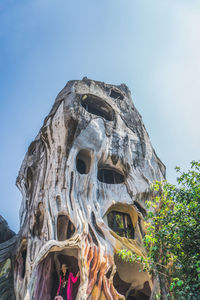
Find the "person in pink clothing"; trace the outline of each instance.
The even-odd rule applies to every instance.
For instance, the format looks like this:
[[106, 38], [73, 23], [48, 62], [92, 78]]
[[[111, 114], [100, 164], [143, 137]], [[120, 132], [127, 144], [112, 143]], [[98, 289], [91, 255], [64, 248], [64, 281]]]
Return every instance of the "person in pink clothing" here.
[[[79, 276], [79, 271], [75, 277], [73, 275], [68, 269], [66, 265], [67, 264], [62, 264], [61, 273], [59, 280], [59, 286], [57, 291], [57, 295], [55, 298], [55, 300], [63, 299], [64, 300], [72, 300], [72, 298], [73, 284], [76, 283], [77, 280]], [[58, 296], [62, 296], [62, 298], [60, 297]]]

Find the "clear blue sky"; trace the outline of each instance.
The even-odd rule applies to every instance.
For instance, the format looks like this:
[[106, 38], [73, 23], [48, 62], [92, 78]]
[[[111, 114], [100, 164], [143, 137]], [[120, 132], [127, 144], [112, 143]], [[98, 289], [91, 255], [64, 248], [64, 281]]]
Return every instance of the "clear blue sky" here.
[[153, 145], [158, 155], [167, 167], [167, 179], [174, 183], [176, 178], [174, 166], [178, 165], [187, 170], [190, 161], [200, 157], [200, 128], [199, 124], [200, 102], [200, 0], [88, 0], [1, 0], [0, 5], [0, 106], [1, 110], [0, 125], [1, 142], [0, 153], [0, 183], [1, 187], [0, 202], [0, 212], [7, 220], [13, 230], [18, 231], [18, 213], [21, 200], [21, 196], [15, 185], [15, 180], [28, 146], [35, 137], [41, 126], [44, 118], [48, 113], [58, 92], [62, 89], [68, 80], [75, 79], [80, 79], [84, 76], [97, 80], [115, 84], [126, 83], [132, 92], [134, 103], [142, 116]]

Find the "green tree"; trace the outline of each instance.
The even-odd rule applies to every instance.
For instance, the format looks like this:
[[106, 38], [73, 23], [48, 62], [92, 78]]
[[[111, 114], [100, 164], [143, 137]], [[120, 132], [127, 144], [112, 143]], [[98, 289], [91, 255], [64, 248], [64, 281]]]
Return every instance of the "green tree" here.
[[146, 220], [146, 234], [144, 238], [144, 243], [147, 254], [145, 258], [137, 255], [125, 249], [121, 250], [118, 254], [123, 259], [130, 262], [136, 261], [140, 263], [143, 270], [147, 270], [153, 274], [160, 282], [160, 295], [155, 295], [153, 299], [159, 299], [164, 300], [168, 299], [181, 300], [200, 300], [200, 162], [192, 161], [191, 168], [188, 172], [181, 172], [180, 168], [176, 167], [176, 170], [179, 174], [177, 186], [170, 184], [165, 181], [161, 182], [155, 182], [153, 185], [153, 195], [152, 200], [147, 202], [149, 210]]
[[148, 255], [149, 268], [152, 272], [156, 270], [160, 282], [161, 290], [161, 294], [160, 299], [165, 299], [196, 300], [200, 299], [200, 162], [192, 161], [191, 168], [188, 172], [181, 172], [180, 168], [176, 168], [177, 172], [181, 175], [177, 178], [178, 184], [177, 186], [164, 182], [157, 182], [153, 185], [154, 197], [147, 204], [150, 210], [148, 217], [147, 231], [144, 240]]

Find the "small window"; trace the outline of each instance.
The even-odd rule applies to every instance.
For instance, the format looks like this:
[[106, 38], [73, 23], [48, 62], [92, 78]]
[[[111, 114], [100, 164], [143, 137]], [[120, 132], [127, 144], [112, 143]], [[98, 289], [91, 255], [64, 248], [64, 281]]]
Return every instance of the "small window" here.
[[77, 171], [81, 174], [87, 174], [86, 167], [86, 165], [84, 161], [80, 159], [77, 159], [76, 164]]
[[116, 211], [112, 211], [107, 215], [108, 225], [109, 227], [120, 236], [123, 237], [129, 238], [130, 239], [134, 239], [134, 230], [131, 219], [129, 214], [124, 213]]
[[118, 99], [123, 100], [124, 98], [124, 97], [121, 93], [114, 89], [112, 89], [110, 94], [110, 98], [111, 97], [115, 99]]
[[114, 117], [114, 112], [111, 106], [102, 99], [94, 95], [87, 94], [82, 96], [81, 103], [82, 107], [90, 113], [94, 115], [96, 115], [102, 117], [108, 121], [113, 121]]
[[27, 245], [23, 245], [21, 250], [20, 251], [19, 255], [17, 259], [17, 266], [19, 275], [21, 280], [24, 279], [26, 271], [26, 266], [27, 250]]
[[33, 233], [34, 237], [36, 235], [40, 237], [41, 237], [42, 233], [42, 231], [44, 220], [44, 206], [42, 202], [39, 202], [37, 210], [35, 214], [35, 222], [33, 228]]
[[22, 256], [22, 270], [21, 274], [22, 280], [25, 276], [26, 268], [26, 261], [27, 253], [27, 249], [23, 250], [21, 254]]
[[76, 158], [76, 167], [77, 171], [81, 174], [88, 174], [90, 169], [91, 159], [91, 158], [90, 154], [88, 150], [80, 150]]
[[106, 168], [101, 168], [98, 170], [98, 174], [97, 176], [99, 181], [104, 183], [111, 184], [120, 184], [124, 182], [125, 180], [124, 174], [123, 176], [118, 170]]
[[57, 236], [59, 241], [63, 241], [71, 238], [73, 235], [75, 231], [75, 227], [66, 215], [59, 215], [57, 221]]

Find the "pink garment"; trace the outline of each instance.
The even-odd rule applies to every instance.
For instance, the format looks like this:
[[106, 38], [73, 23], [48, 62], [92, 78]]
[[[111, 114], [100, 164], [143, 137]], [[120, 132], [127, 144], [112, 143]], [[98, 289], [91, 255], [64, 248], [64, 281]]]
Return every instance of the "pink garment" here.
[[[67, 286], [67, 298], [68, 300], [72, 300], [72, 283], [76, 283], [76, 282], [78, 278], [78, 276], [75, 276], [75, 278], [71, 272], [69, 274]], [[59, 295], [60, 289], [61, 289], [62, 277], [60, 276], [59, 282], [59, 286], [57, 291], [57, 295]]]

